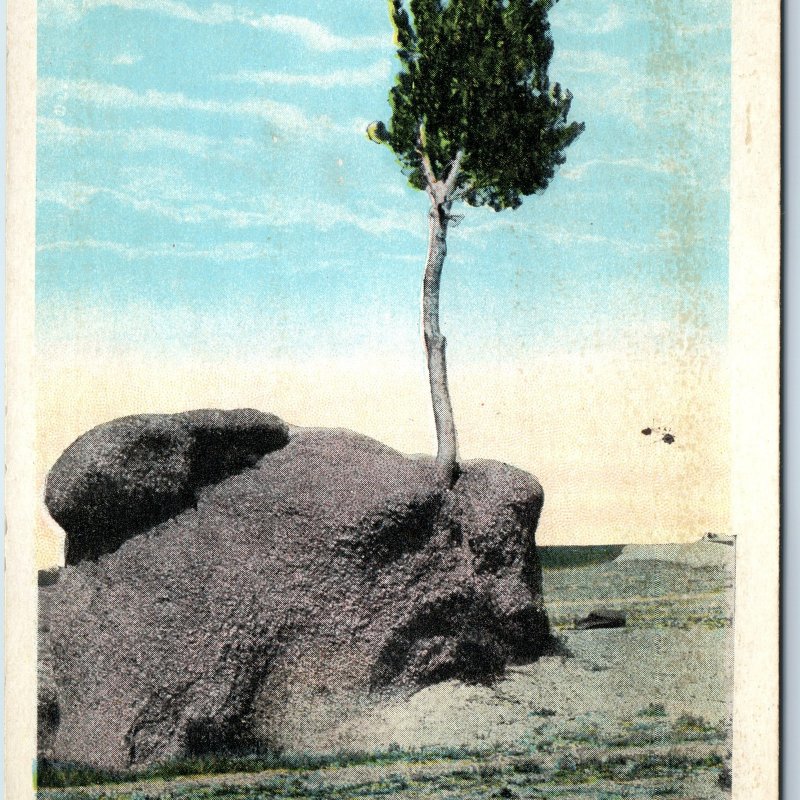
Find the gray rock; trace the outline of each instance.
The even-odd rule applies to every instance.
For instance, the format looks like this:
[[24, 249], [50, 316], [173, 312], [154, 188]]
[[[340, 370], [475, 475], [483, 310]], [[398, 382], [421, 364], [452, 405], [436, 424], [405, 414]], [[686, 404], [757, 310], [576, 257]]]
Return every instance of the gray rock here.
[[288, 426], [275, 416], [248, 409], [230, 410], [201, 410], [169, 415], [144, 415], [121, 418], [94, 428], [76, 440], [62, 455], [48, 474], [45, 493], [45, 502], [52, 517], [66, 532], [65, 561], [70, 565], [111, 552], [132, 536], [177, 514], [193, 505], [201, 488], [252, 466], [265, 454], [285, 445], [289, 437]]
[[354, 703], [411, 692], [441, 680], [491, 681], [509, 660], [533, 659], [551, 646], [534, 537], [542, 502], [541, 486], [530, 475], [497, 462], [466, 462], [452, 490], [432, 459], [410, 458], [351, 431], [309, 430], [293, 431], [288, 445], [263, 457], [254, 469], [227, 478], [200, 492], [195, 507], [128, 540], [112, 554], [63, 568], [42, 609], [57, 703], [57, 729], [47, 742], [51, 758], [114, 769], [142, 766], [169, 758], [237, 748], [304, 746], [316, 727], [330, 726], [334, 720], [316, 712], [323, 707], [344, 713]]
[[610, 609], [604, 608], [591, 611], [586, 617], [575, 620], [574, 626], [576, 630], [587, 630], [617, 628], [621, 628], [626, 626], [626, 613], [618, 609]]
[[41, 578], [44, 571], [40, 571], [39, 594], [39, 626], [37, 640], [38, 657], [37, 684], [37, 738], [39, 757], [44, 758], [51, 757], [51, 749], [59, 724], [59, 710], [57, 690], [53, 672], [53, 654], [51, 649], [48, 622], [50, 617], [49, 608], [53, 593], [51, 587], [55, 585], [53, 581], [42, 583]]

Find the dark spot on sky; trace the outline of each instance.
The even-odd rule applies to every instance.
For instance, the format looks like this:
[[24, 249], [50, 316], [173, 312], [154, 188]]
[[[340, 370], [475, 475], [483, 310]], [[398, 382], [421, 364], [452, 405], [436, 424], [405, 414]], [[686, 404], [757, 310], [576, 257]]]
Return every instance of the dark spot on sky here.
[[675, 440], [675, 438], [671, 433], [667, 433], [662, 436], [662, 441], [668, 444], [672, 444]]
[[650, 427], [645, 427], [641, 432], [642, 434], [647, 436], [651, 435], [653, 431]]

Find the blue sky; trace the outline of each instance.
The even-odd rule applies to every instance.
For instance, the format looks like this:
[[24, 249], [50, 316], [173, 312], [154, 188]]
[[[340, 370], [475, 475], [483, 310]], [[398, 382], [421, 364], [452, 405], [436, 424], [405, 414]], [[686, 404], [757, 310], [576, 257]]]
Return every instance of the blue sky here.
[[[384, 2], [377, 0], [212, 3], [169, 0], [40, 0], [38, 45], [37, 320], [40, 351], [66, 347], [87, 358], [117, 349], [173, 357], [293, 358], [322, 357], [419, 358], [419, 292], [426, 245], [426, 197], [408, 187], [390, 151], [364, 138], [367, 123], [388, 117], [387, 95], [393, 73], [392, 33]], [[451, 232], [443, 282], [442, 321], [455, 360], [520, 359], [534, 352], [646, 347], [682, 351], [723, 342], [726, 336], [730, 40], [728, 0], [561, 0], [551, 15], [556, 50], [550, 76], [574, 92], [573, 117], [587, 125], [549, 189], [512, 213], [468, 208], [462, 224]]]

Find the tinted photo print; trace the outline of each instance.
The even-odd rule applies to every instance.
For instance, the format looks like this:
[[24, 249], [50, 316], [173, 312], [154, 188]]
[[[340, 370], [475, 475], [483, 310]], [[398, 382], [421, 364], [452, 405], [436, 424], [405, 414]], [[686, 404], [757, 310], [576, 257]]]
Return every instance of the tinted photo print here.
[[11, 186], [9, 213], [9, 457], [8, 610], [8, 796], [60, 800], [326, 798], [615, 800], [622, 798], [712, 800], [776, 798], [777, 641], [778, 3], [744, 13], [741, 0], [264, 0], [17, 0], [10, 12]]

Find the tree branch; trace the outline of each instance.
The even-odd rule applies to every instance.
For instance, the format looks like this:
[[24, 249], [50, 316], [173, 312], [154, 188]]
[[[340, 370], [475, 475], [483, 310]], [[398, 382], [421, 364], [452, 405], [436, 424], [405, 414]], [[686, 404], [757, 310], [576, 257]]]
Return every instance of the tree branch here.
[[456, 187], [457, 181], [460, 174], [461, 164], [464, 154], [463, 149], [459, 149], [453, 162], [445, 183], [445, 196], [449, 197]]
[[420, 125], [417, 143], [417, 153], [419, 154], [423, 173], [426, 179], [429, 188], [431, 189], [437, 182], [430, 158], [423, 146], [422, 141], [422, 125]]
[[425, 151], [420, 149], [419, 152], [424, 175], [429, 186], [432, 187], [437, 183], [437, 180], [429, 156]]

